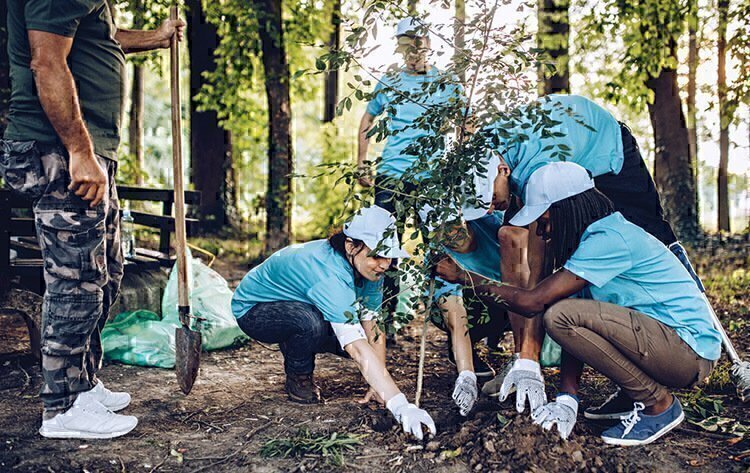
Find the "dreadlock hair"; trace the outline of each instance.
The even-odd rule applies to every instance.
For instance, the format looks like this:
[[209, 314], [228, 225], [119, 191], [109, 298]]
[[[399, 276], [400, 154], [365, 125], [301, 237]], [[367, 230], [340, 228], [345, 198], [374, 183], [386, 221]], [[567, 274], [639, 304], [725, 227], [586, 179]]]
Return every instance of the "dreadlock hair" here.
[[579, 246], [582, 234], [590, 224], [615, 212], [614, 203], [597, 189], [593, 188], [581, 193], [554, 203], [550, 206], [551, 241], [548, 243], [545, 254], [545, 276], [549, 276], [564, 265]]
[[[352, 268], [356, 285], [359, 286], [363, 283], [363, 277], [353, 264], [353, 257], [358, 254], [366, 248], [365, 243], [361, 240], [349, 237], [344, 234], [343, 231], [339, 230], [331, 235], [328, 239], [328, 242], [335, 252], [339, 254], [348, 262], [349, 262]], [[346, 250], [346, 241], [347, 239], [351, 240], [357, 250], [355, 254], [350, 257]]]

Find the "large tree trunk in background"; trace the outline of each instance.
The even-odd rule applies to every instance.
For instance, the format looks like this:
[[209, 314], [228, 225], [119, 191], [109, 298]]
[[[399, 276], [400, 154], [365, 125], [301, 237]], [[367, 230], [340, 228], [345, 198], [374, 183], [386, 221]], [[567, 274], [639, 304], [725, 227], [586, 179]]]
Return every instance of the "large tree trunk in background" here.
[[699, 237], [699, 229], [695, 195], [696, 189], [694, 177], [691, 166], [687, 130], [679, 93], [676, 70], [664, 68], [658, 77], [650, 79], [646, 84], [654, 93], [654, 101], [648, 108], [654, 134], [655, 150], [654, 179], [661, 196], [667, 218], [671, 223], [679, 239], [694, 243]]
[[[688, 23], [688, 72], [687, 95], [687, 120], [690, 155], [691, 163], [696, 184], [696, 189], [698, 189], [699, 178], [697, 120], [696, 96], [697, 86], [697, 69], [699, 61], [699, 49], [698, 40], [699, 20], [698, 15], [697, 0], [689, 0]], [[696, 209], [699, 209], [698, 191], [696, 193]]]
[[219, 40], [214, 26], [206, 21], [200, 0], [187, 1], [188, 11], [187, 25], [189, 45], [191, 94], [190, 99], [190, 111], [191, 179], [196, 190], [202, 193], [199, 211], [202, 229], [212, 233], [228, 224], [238, 224], [229, 218], [228, 209], [237, 209], [236, 196], [230, 170], [232, 165], [231, 139], [229, 132], [220, 127], [217, 113], [211, 110], [199, 111], [195, 96], [204, 84], [203, 72], [214, 70], [216, 66], [213, 54]]
[[6, 127], [8, 110], [10, 97], [9, 68], [9, 60], [7, 52], [7, 2], [4, 0], [0, 2], [0, 135], [1, 137]]
[[[131, 98], [131, 105], [129, 121], [129, 146], [130, 154], [134, 157], [136, 174], [136, 185], [143, 185], [144, 163], [143, 140], [144, 108], [144, 69], [142, 63], [136, 62], [133, 67]], [[133, 25], [134, 29], [142, 29], [144, 24], [142, 13], [143, 4], [142, 0], [133, 0], [132, 11], [134, 16], [133, 21]]]
[[[336, 107], [338, 100], [338, 86], [339, 76], [337, 68], [336, 70], [331, 70], [325, 73], [325, 90], [323, 123], [330, 123], [334, 120]], [[340, 46], [341, 0], [333, 0], [333, 4], [331, 16], [331, 21], [333, 29], [330, 36], [328, 44], [329, 52], [333, 53], [338, 51]]]
[[540, 68], [541, 96], [553, 93], [566, 93], [570, 92], [569, 76], [569, 0], [538, 0], [538, 34], [537, 41], [538, 47], [549, 55], [556, 67], [554, 74], [550, 74], [544, 67]]
[[729, 146], [729, 127], [731, 116], [727, 109], [726, 59], [726, 35], [728, 19], [729, 0], [718, 0], [718, 52], [718, 94], [720, 125], [720, 131], [719, 142], [720, 154], [718, 174], [718, 230], [728, 232], [730, 231], [729, 201], [728, 194], [728, 168]]
[[291, 235], [291, 210], [292, 186], [291, 175], [293, 168], [291, 133], [291, 115], [289, 81], [290, 75], [284, 44], [282, 25], [281, 0], [254, 0], [253, 4], [257, 14], [262, 50], [262, 60], [264, 67], [266, 92], [268, 104], [268, 121], [269, 125], [268, 144], [269, 171], [268, 176], [268, 187], [266, 195], [266, 210], [267, 214], [265, 252], [270, 253], [290, 244]]

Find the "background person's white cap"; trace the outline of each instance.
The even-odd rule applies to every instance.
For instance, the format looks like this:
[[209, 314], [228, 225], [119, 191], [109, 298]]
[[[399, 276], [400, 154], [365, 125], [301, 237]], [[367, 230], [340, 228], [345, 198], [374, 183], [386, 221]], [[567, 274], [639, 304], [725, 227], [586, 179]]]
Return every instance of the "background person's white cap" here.
[[389, 211], [374, 205], [370, 207], [360, 209], [350, 221], [344, 225], [343, 232], [346, 236], [363, 241], [371, 250], [375, 250], [378, 256], [386, 258], [404, 258], [410, 255], [401, 248], [396, 229], [396, 221]]
[[414, 17], [406, 17], [399, 21], [396, 28], [396, 37], [402, 36], [417, 37], [429, 37], [428, 26], [426, 23], [419, 19]]
[[516, 215], [510, 220], [510, 224], [516, 226], [525, 226], [535, 221], [554, 203], [584, 192], [594, 187], [594, 182], [586, 169], [579, 165], [571, 162], [553, 162], [545, 165], [532, 173], [526, 186], [524, 205]]

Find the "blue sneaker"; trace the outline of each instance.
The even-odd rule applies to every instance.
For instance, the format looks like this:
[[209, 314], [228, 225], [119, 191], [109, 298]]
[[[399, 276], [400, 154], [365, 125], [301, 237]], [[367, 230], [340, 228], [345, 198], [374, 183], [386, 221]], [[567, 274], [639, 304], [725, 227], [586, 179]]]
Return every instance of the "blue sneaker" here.
[[621, 417], [622, 422], [615, 426], [604, 431], [601, 436], [605, 443], [615, 445], [627, 446], [644, 445], [655, 441], [679, 425], [684, 419], [684, 413], [678, 399], [674, 396], [672, 404], [664, 413], [656, 415], [646, 415], [639, 412], [645, 409], [644, 403], [638, 402], [634, 403], [634, 409], [627, 415]]

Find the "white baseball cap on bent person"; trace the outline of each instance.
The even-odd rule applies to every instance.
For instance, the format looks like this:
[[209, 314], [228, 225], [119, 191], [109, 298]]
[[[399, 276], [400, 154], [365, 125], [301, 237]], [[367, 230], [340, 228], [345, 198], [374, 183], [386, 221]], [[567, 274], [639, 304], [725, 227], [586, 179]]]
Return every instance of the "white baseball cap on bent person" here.
[[549, 209], [552, 204], [594, 188], [594, 182], [588, 171], [578, 164], [570, 162], [553, 162], [543, 166], [532, 173], [526, 186], [524, 205], [516, 215], [510, 220], [510, 224], [516, 226], [524, 226], [528, 225], [536, 220]]
[[429, 25], [420, 19], [415, 17], [406, 17], [399, 21], [396, 28], [396, 37], [404, 36], [422, 38], [429, 38]]
[[410, 255], [401, 248], [396, 228], [396, 220], [388, 211], [378, 206], [374, 205], [369, 207], [360, 209], [351, 220], [344, 225], [343, 233], [350, 238], [363, 241], [370, 249], [375, 251], [378, 256], [386, 258], [404, 258]]
[[[451, 208], [448, 213], [448, 219], [453, 220], [460, 219], [467, 222], [479, 219], [487, 215], [492, 204], [494, 189], [494, 182], [499, 172], [500, 158], [496, 152], [489, 150], [478, 166], [484, 169], [475, 171], [472, 176], [473, 190], [464, 185], [461, 208]], [[435, 211], [433, 206], [426, 204], [419, 211], [420, 219], [424, 222], [429, 222], [430, 214]], [[434, 230], [434, 225], [427, 223], [428, 230]]]

